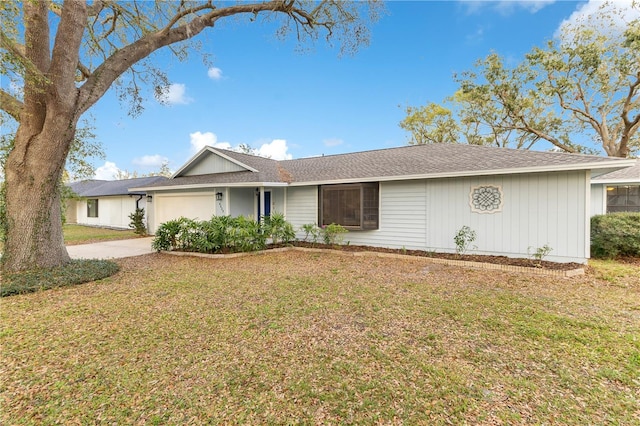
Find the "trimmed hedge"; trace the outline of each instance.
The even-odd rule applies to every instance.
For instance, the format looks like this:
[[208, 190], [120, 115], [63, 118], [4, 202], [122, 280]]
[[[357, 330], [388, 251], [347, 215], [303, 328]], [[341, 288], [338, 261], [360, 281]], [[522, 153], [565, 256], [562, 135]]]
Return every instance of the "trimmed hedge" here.
[[640, 257], [640, 213], [636, 213], [624, 212], [593, 216], [591, 219], [591, 253], [593, 257], [600, 258], [613, 258], [617, 256], [623, 256]]
[[47, 269], [41, 269], [9, 274], [5, 274], [2, 282], [0, 286], [0, 297], [34, 292], [53, 288], [85, 283], [102, 279], [111, 276], [119, 271], [119, 267], [115, 262], [106, 260], [98, 260], [83, 259], [79, 260], [74, 260], [63, 266]]

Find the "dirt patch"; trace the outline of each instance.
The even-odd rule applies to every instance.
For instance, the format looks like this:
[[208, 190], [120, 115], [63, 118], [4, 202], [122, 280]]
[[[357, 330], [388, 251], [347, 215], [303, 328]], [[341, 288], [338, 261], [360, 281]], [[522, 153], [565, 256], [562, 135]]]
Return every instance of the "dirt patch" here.
[[[331, 245], [299, 241], [288, 244], [276, 244], [268, 245], [267, 249], [272, 248], [279, 248], [289, 246], [311, 248], [330, 249], [349, 252], [366, 252], [387, 253], [407, 255], [421, 257], [437, 258], [451, 260], [475, 262], [524, 267], [532, 267], [550, 270], [566, 271], [580, 268], [584, 268], [585, 265], [577, 263], [561, 263], [520, 258], [512, 258], [504, 256], [480, 255], [463, 255], [448, 253], [442, 253], [420, 250], [395, 249], [380, 247], [356, 245]], [[640, 259], [635, 259], [636, 263], [640, 264]]]

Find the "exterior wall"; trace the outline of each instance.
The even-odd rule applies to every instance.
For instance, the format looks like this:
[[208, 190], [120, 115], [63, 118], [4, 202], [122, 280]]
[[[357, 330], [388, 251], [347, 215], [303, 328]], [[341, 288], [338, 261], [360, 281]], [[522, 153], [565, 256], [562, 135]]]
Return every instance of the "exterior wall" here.
[[[396, 182], [380, 182], [380, 226], [378, 230], [368, 231], [352, 231], [345, 235], [345, 240], [353, 244], [440, 251], [445, 252], [455, 252], [454, 236], [459, 229], [466, 225], [477, 232], [477, 239], [471, 244], [477, 246], [468, 253], [500, 255], [515, 257], [529, 257], [528, 252], [548, 244], [553, 251], [544, 259], [563, 262], [585, 262], [589, 255], [589, 236], [588, 215], [589, 201], [588, 174], [583, 171], [571, 172], [423, 180]], [[287, 218], [297, 230], [304, 223], [317, 223], [317, 187], [293, 187], [287, 189]], [[500, 186], [503, 192], [503, 206], [500, 212], [487, 214], [473, 213], [468, 202], [471, 188], [480, 185], [491, 185]]]
[[215, 213], [216, 206], [215, 191], [208, 189], [205, 191], [197, 191], [193, 190], [186, 192], [162, 192], [150, 193], [153, 197], [150, 209], [154, 212], [149, 214], [148, 223], [150, 232], [154, 233], [161, 224], [169, 220], [185, 217], [196, 220], [209, 220]]
[[230, 206], [229, 213], [232, 217], [243, 216], [249, 217], [255, 220], [256, 218], [257, 206], [256, 201], [255, 188], [230, 188]]
[[[140, 196], [111, 196], [107, 197], [98, 197], [98, 217], [87, 217], [87, 200], [83, 199], [75, 201], [75, 222], [68, 222], [83, 225], [129, 229], [130, 220], [128, 216], [135, 211], [136, 205], [136, 199]], [[143, 197], [138, 204], [142, 209], [146, 207], [146, 199]]]
[[602, 184], [591, 184], [591, 203], [590, 216], [601, 215], [606, 213], [606, 185]]
[[194, 164], [181, 174], [184, 176], [190, 176], [214, 173], [221, 173], [247, 170], [242, 167], [230, 161], [216, 155], [210, 154], [201, 159], [195, 164]]
[[286, 188], [270, 188], [271, 192], [271, 212], [274, 213], [278, 212], [279, 213], [285, 213], [286, 200], [285, 196]]
[[307, 187], [290, 187], [286, 189], [287, 194], [285, 214], [286, 220], [291, 223], [296, 231], [298, 238], [302, 238], [305, 234], [300, 231], [300, 227], [305, 224], [317, 224], [318, 204], [318, 193], [316, 185]]

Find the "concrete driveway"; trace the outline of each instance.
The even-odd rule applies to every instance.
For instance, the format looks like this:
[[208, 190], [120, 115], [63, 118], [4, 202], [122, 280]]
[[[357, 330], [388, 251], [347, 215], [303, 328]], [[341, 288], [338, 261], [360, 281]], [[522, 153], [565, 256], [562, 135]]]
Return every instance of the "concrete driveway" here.
[[67, 246], [67, 251], [72, 259], [101, 259], [120, 258], [137, 256], [152, 253], [151, 244], [153, 237], [148, 237], [144, 238], [140, 238], [102, 242]]

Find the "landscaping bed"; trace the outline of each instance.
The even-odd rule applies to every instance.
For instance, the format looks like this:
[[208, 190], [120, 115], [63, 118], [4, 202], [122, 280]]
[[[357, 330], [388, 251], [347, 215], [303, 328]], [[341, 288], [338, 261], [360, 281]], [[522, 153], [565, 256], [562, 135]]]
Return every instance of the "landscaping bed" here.
[[532, 267], [550, 270], [565, 271], [577, 269], [586, 267], [585, 265], [577, 263], [562, 263], [520, 258], [512, 258], [504, 256], [459, 254], [434, 252], [430, 251], [402, 249], [396, 249], [380, 247], [355, 245], [332, 245], [299, 241], [295, 241], [287, 244], [272, 244], [267, 246], [267, 249], [290, 246], [308, 248], [330, 249], [348, 252], [363, 252], [386, 253], [451, 260], [460, 261], [484, 263], [522, 267]]

